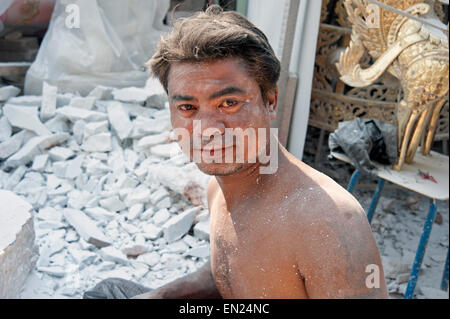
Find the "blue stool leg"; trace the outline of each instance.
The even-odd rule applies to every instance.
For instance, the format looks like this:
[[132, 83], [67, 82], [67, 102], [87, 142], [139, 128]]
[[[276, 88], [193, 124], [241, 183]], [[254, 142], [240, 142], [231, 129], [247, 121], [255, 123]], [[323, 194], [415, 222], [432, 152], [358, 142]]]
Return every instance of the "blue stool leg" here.
[[434, 199], [430, 199], [430, 206], [428, 215], [425, 222], [423, 232], [421, 236], [412, 269], [404, 298], [407, 299], [412, 299], [414, 295], [414, 291], [417, 283], [418, 275], [423, 259], [433, 223], [435, 219], [436, 211], [436, 203]]
[[383, 178], [379, 178], [378, 180], [377, 187], [376, 191], [372, 199], [369, 209], [367, 213], [367, 217], [370, 224], [371, 221], [376, 208], [382, 191], [385, 183], [385, 181]]
[[348, 192], [352, 194], [357, 183], [358, 178], [360, 174], [360, 172], [359, 170], [355, 170], [352, 175], [349, 183], [347, 189]]
[[447, 291], [446, 290], [448, 289], [449, 277], [449, 250], [447, 253], [446, 263], [445, 263], [443, 275], [441, 285], [441, 290]]

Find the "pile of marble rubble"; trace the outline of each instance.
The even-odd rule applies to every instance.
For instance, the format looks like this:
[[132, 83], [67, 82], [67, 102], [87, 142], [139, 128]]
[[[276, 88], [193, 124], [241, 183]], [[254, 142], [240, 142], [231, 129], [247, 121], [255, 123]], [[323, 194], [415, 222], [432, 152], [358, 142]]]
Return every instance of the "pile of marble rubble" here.
[[[198, 170], [194, 163], [189, 163], [172, 138], [167, 96], [159, 83], [151, 79], [144, 88], [131, 88], [116, 89], [98, 86], [87, 96], [59, 92], [57, 87], [44, 83], [42, 96], [19, 96], [19, 89], [9, 86], [0, 88], [0, 175], [0, 189], [18, 195], [32, 206], [30, 217], [34, 220], [35, 243], [40, 251], [31, 275], [38, 282], [27, 295], [80, 297], [84, 291], [103, 279], [111, 277], [125, 278], [154, 288], [195, 270], [204, 263], [209, 255], [209, 217], [205, 196], [205, 190], [209, 177]], [[0, 247], [0, 256], [8, 253], [8, 247]], [[31, 247], [15, 247], [19, 250], [32, 251]], [[8, 207], [8, 202], [1, 202], [2, 207]]]

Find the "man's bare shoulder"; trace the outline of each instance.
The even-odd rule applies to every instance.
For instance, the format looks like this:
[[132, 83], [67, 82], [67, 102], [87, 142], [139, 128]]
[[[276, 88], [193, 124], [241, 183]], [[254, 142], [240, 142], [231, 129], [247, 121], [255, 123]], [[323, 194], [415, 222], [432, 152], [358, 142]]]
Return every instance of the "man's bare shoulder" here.
[[291, 198], [290, 202], [293, 209], [301, 220], [312, 218], [318, 220], [333, 220], [337, 221], [340, 219], [344, 222], [348, 221], [349, 216], [361, 218], [364, 220], [365, 216], [364, 210], [356, 199], [345, 189], [328, 176], [295, 158], [293, 161], [298, 170], [296, 174], [292, 173], [292, 176], [297, 175], [298, 182], [291, 188], [289, 197]]
[[376, 291], [369, 291], [365, 285], [366, 269], [367, 265], [378, 265], [382, 272], [382, 267], [377, 246], [363, 208], [356, 199], [341, 186], [329, 177], [301, 162], [299, 168], [302, 179], [292, 191], [289, 197], [297, 199], [289, 203], [291, 217], [289, 232], [296, 235], [291, 237], [291, 241], [301, 273], [304, 278], [316, 278], [308, 283], [308, 292], [312, 298], [329, 298], [362, 297], [366, 295], [373, 298], [386, 297], [384, 280], [381, 284], [381, 288]]

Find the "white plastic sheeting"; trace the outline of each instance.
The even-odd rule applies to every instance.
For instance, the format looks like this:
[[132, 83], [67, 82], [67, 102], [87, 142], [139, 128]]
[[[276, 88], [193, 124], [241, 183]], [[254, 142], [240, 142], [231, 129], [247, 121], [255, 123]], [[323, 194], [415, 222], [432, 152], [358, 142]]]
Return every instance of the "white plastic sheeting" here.
[[[87, 94], [98, 85], [114, 87], [144, 86], [148, 74], [143, 67], [145, 63], [153, 54], [162, 33], [166, 28], [162, 22], [169, 7], [169, 0], [132, 0], [128, 1], [118, 0], [59, 0], [56, 4], [48, 30], [45, 36], [36, 59], [27, 73], [25, 81], [25, 95], [40, 95], [44, 81], [57, 86], [61, 92], [78, 92], [83, 95]], [[77, 27], [77, 18], [80, 19]]]

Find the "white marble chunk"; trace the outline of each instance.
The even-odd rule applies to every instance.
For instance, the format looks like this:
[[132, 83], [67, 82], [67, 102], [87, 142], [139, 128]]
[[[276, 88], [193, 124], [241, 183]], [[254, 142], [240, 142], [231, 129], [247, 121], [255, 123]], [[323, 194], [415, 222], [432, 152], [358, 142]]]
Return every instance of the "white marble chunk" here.
[[164, 235], [165, 240], [170, 243], [183, 237], [189, 230], [193, 224], [194, 218], [197, 212], [200, 211], [200, 207], [194, 207], [183, 212], [178, 215], [173, 217], [166, 222], [162, 227]]
[[31, 205], [21, 198], [10, 191], [0, 190], [0, 288], [0, 298], [18, 298], [20, 292], [29, 272], [33, 269], [37, 259], [37, 247], [35, 244], [35, 236]]
[[40, 117], [42, 121], [45, 121], [49, 119], [54, 116], [56, 112], [57, 98], [57, 87], [55, 86], [50, 85], [46, 82], [44, 81], [43, 85], [42, 94], [42, 99], [40, 113]]
[[33, 163], [31, 169], [37, 171], [43, 171], [47, 163], [49, 156], [48, 154], [41, 154], [39, 155], [38, 155], [34, 158]]
[[154, 225], [150, 223], [147, 223], [143, 225], [143, 234], [144, 238], [152, 240], [154, 240], [158, 238], [162, 235], [162, 228]]
[[65, 106], [65, 107], [58, 108], [56, 112], [57, 113], [65, 117], [71, 121], [74, 122], [77, 120], [83, 120], [88, 122], [91, 121], [102, 121], [107, 119], [109, 117], [105, 113], [88, 110], [76, 107], [69, 106]]
[[54, 146], [56, 147], [51, 148], [48, 153], [50, 157], [53, 161], [64, 161], [74, 155], [74, 153], [71, 149], [64, 147]]
[[84, 109], [88, 110], [92, 110], [93, 107], [97, 99], [98, 98], [91, 96], [87, 96], [89, 97], [73, 97], [70, 101], [69, 107], [75, 107]]
[[200, 239], [203, 239], [209, 241], [210, 231], [210, 225], [209, 220], [205, 221], [199, 222], [194, 226], [193, 232], [194, 230], [194, 236]]
[[74, 209], [68, 208], [64, 208], [63, 213], [65, 218], [75, 229], [81, 237], [86, 241], [98, 247], [103, 247], [107, 246], [111, 244], [110, 242], [99, 228], [96, 226], [94, 221], [85, 215], [82, 211]]
[[151, 135], [146, 136], [140, 139], [137, 145], [138, 149], [143, 149], [148, 148], [155, 145], [163, 143], [170, 141], [169, 140], [170, 133], [167, 131], [159, 134]]
[[111, 197], [100, 200], [100, 205], [104, 208], [112, 212], [117, 212], [122, 210], [126, 208], [126, 205], [121, 201], [117, 195], [115, 196], [111, 196]]
[[107, 152], [112, 150], [112, 146], [111, 135], [110, 133], [100, 133], [95, 135], [89, 136], [84, 140], [82, 145], [81, 148], [86, 151], [89, 152]]
[[101, 249], [100, 250], [100, 254], [105, 261], [110, 261], [121, 264], [128, 265], [129, 263], [127, 256], [121, 251], [112, 246], [108, 246], [110, 247], [105, 247]]
[[5, 116], [2, 116], [0, 119], [0, 142], [1, 142], [5, 141], [11, 137], [12, 133], [12, 128], [8, 120]]
[[116, 102], [108, 105], [107, 110], [109, 121], [111, 124], [118, 137], [122, 140], [126, 138], [130, 135], [132, 128], [132, 124], [127, 113], [120, 102]]
[[50, 135], [51, 133], [43, 123], [39, 119], [37, 115], [37, 108], [33, 107], [22, 106], [7, 104], [3, 108], [4, 114], [7, 118], [11, 126], [29, 130], [36, 133], [38, 135], [44, 136], [45, 135]]
[[25, 135], [27, 131], [21, 130], [23, 131], [18, 132], [8, 139], [0, 143], [0, 159], [5, 159], [7, 158], [19, 150], [24, 140]]
[[61, 143], [66, 140], [70, 135], [66, 133], [58, 133], [53, 135], [41, 136], [37, 136], [32, 138], [16, 153], [13, 156], [9, 157], [6, 163], [7, 166], [14, 167], [26, 164], [32, 161], [36, 155], [42, 154], [44, 150]]
[[20, 89], [14, 86], [10, 85], [6, 86], [0, 87], [0, 102], [3, 102], [8, 100], [11, 98], [15, 97], [20, 93]]

